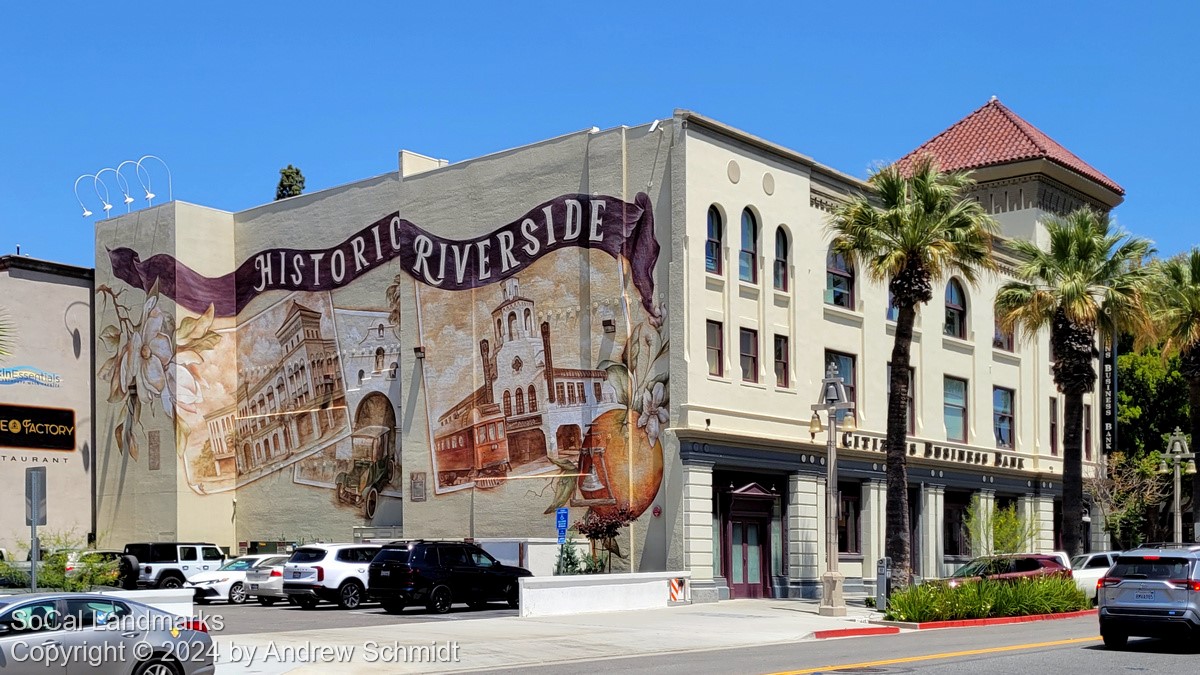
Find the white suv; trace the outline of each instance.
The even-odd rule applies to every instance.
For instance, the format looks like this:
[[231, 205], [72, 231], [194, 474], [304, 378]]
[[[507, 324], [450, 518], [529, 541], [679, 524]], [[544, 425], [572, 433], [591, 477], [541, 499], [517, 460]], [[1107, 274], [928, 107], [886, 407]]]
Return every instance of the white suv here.
[[148, 542], [127, 544], [124, 548], [123, 554], [137, 558], [139, 569], [138, 586], [164, 588], [182, 588], [185, 582], [191, 580], [195, 575], [205, 572], [215, 570], [225, 563], [225, 554], [213, 544], [197, 542]]
[[380, 549], [380, 545], [352, 544], [308, 544], [296, 549], [284, 567], [283, 578], [283, 592], [304, 609], [312, 609], [322, 600], [334, 603], [344, 609], [354, 609], [366, 600], [369, 564]]

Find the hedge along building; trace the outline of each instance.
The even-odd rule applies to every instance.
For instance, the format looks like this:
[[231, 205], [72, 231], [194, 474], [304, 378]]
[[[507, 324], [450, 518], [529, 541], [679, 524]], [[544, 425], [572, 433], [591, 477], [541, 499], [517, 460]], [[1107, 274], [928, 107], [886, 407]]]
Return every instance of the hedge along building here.
[[32, 466], [46, 469], [46, 525], [39, 532], [43, 545], [85, 545], [93, 531], [93, 467], [91, 324], [92, 270], [15, 255], [0, 256], [0, 323], [7, 324], [8, 357], [0, 357], [0, 547], [23, 559], [28, 550], [30, 531], [25, 519], [25, 473]]
[[[553, 534], [555, 508], [568, 507], [573, 521], [600, 515], [634, 520], [618, 539], [617, 568], [691, 570], [695, 597], [815, 595], [823, 562], [824, 439], [808, 437], [809, 404], [828, 362], [838, 363], [857, 404], [860, 433], [839, 438], [841, 566], [854, 586], [882, 553], [886, 370], [891, 337], [886, 291], [830, 257], [824, 227], [832, 207], [865, 184], [807, 157], [688, 111], [641, 127], [585, 131], [453, 165], [402, 151], [398, 172], [232, 214], [175, 202], [98, 225], [97, 310], [101, 419], [112, 420], [98, 444], [113, 479], [100, 487], [100, 519], [116, 542], [149, 536], [208, 539], [227, 546], [273, 540], [347, 539], [354, 524], [402, 524], [406, 537], [544, 538]], [[968, 501], [978, 494], [984, 509], [1011, 503], [1039, 526], [1037, 548], [1052, 549], [1060, 461], [1045, 338], [1027, 346], [994, 339], [991, 300], [1004, 273], [971, 288], [954, 279], [944, 285], [946, 304], [920, 312], [915, 345], [910, 472], [917, 569], [937, 576], [967, 551], [960, 522]], [[1011, 236], [1036, 236], [1038, 219], [1073, 202], [1115, 205], [1117, 191], [1043, 154], [991, 162], [980, 195], [1012, 195], [989, 202]], [[1014, 121], [1003, 134], [1026, 132]]]

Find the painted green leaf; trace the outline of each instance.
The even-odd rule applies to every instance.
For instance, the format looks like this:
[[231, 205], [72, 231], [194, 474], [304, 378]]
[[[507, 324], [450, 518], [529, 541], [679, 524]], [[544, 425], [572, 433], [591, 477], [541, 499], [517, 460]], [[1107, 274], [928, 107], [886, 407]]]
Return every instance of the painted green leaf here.
[[550, 514], [560, 507], [567, 505], [575, 492], [577, 477], [573, 475], [564, 475], [558, 477], [555, 489], [555, 494], [552, 503], [543, 514]]
[[121, 332], [115, 325], [109, 325], [102, 330], [99, 336], [106, 347], [111, 351], [115, 351], [119, 345]]
[[211, 331], [209, 331], [203, 336], [189, 342], [182, 347], [183, 350], [189, 350], [198, 353], [214, 349], [220, 342], [222, 338], [221, 334]]
[[181, 343], [200, 338], [207, 334], [213, 322], [215, 312], [213, 304], [210, 304], [207, 310], [199, 317], [185, 317], [179, 324], [179, 328], [177, 332], [177, 341]]

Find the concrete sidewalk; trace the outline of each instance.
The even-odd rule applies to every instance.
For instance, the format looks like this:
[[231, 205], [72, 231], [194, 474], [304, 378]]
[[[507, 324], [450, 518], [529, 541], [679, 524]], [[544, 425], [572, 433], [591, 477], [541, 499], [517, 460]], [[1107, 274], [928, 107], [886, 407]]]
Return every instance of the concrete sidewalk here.
[[346, 629], [335, 628], [290, 632], [223, 636], [213, 635], [219, 650], [218, 675], [274, 675], [279, 673], [448, 672], [528, 666], [686, 651], [725, 649], [810, 640], [817, 631], [867, 627], [867, 621], [881, 616], [871, 608], [851, 605], [845, 618], [819, 617], [817, 600], [762, 600], [737, 600], [664, 609], [541, 618], [510, 617], [456, 621], [438, 621]]

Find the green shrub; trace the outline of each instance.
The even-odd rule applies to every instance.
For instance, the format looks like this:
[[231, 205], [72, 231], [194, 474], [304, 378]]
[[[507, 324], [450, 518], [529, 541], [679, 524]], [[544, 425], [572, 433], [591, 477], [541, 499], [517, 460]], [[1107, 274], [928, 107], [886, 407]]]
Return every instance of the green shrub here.
[[1090, 602], [1072, 579], [1054, 576], [1043, 576], [1010, 581], [985, 580], [968, 582], [953, 588], [943, 582], [933, 582], [911, 587], [894, 593], [889, 599], [885, 617], [890, 620], [910, 622], [925, 622], [1035, 615], [1077, 611], [1090, 608]]

